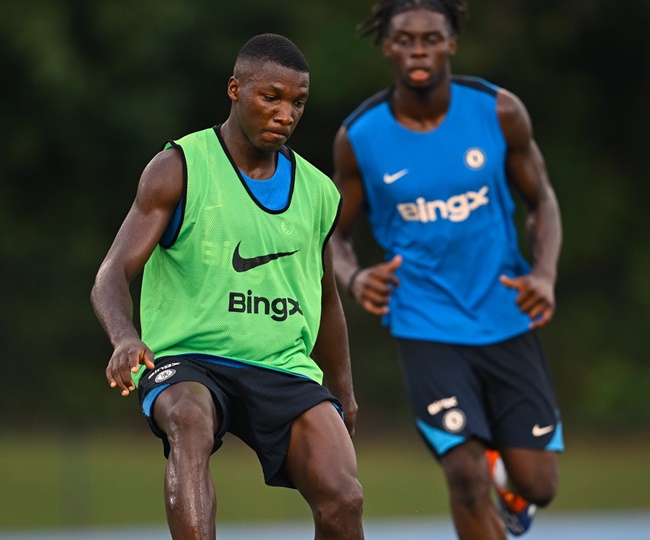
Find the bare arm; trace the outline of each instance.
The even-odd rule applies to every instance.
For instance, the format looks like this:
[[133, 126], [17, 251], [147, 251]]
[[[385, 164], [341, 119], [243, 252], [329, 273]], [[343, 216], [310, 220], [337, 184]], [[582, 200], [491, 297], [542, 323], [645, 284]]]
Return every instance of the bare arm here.
[[533, 262], [531, 273], [527, 276], [502, 276], [502, 283], [506, 286], [516, 289], [519, 293], [516, 301], [521, 310], [530, 315], [532, 328], [543, 326], [551, 320], [555, 307], [554, 289], [562, 239], [562, 232], [559, 206], [553, 189], [550, 183], [543, 157], [533, 137], [531, 121], [524, 106], [518, 98], [509, 92], [501, 90], [499, 94], [497, 104], [500, 122], [508, 147], [506, 162], [506, 170], [509, 180], [521, 196], [527, 208], [526, 228], [527, 238], [532, 248]]
[[91, 301], [96, 314], [115, 349], [106, 369], [107, 379], [111, 387], [116, 387], [125, 396], [135, 389], [131, 374], [137, 371], [141, 363], [153, 369], [153, 353], [141, 340], [132, 320], [133, 306], [129, 285], [133, 278], [140, 273], [157, 244], [181, 199], [183, 190], [183, 171], [181, 158], [176, 150], [169, 149], [161, 152], [155, 156], [142, 173], [139, 183], [136, 198], [98, 271], [91, 294]]
[[401, 265], [401, 257], [397, 256], [387, 263], [380, 263], [364, 269], [359, 266], [351, 239], [351, 234], [354, 223], [361, 213], [365, 197], [361, 175], [354, 153], [347, 136], [345, 128], [341, 126], [334, 141], [334, 172], [333, 179], [342, 197], [342, 207], [337, 227], [331, 239], [333, 248], [334, 268], [337, 277], [341, 283], [362, 307], [371, 314], [381, 315], [389, 311], [387, 306], [393, 286], [399, 286], [399, 282], [393, 272]]
[[329, 242], [325, 252], [325, 269], [322, 281], [322, 310], [320, 327], [318, 337], [313, 350], [313, 357], [323, 371], [324, 377], [323, 383], [343, 405], [345, 422], [350, 434], [354, 436], [354, 429], [358, 408], [353, 389], [348, 337], [346, 323], [335, 280], [332, 264], [332, 248]]

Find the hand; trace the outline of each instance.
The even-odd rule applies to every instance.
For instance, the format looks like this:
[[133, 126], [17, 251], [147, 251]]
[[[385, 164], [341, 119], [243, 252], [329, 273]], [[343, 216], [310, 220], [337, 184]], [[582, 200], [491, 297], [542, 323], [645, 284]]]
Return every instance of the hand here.
[[106, 371], [106, 377], [111, 388], [116, 388], [121, 391], [122, 396], [127, 396], [130, 392], [135, 390], [135, 385], [132, 379], [132, 374], [137, 372], [142, 363], [149, 369], [154, 369], [154, 357], [153, 353], [143, 342], [138, 339], [132, 339], [118, 345], [115, 349], [109, 361]]
[[547, 324], [551, 319], [555, 309], [554, 288], [551, 280], [537, 276], [532, 273], [524, 276], [515, 277], [501, 276], [499, 281], [505, 286], [518, 291], [516, 302], [522, 312], [526, 313], [531, 319], [530, 328], [533, 329], [541, 327]]
[[402, 255], [396, 255], [390, 262], [382, 263], [361, 270], [355, 278], [351, 288], [350, 293], [353, 297], [365, 310], [374, 315], [383, 315], [389, 312], [388, 304], [393, 288], [399, 286], [399, 281], [394, 272], [402, 265]]

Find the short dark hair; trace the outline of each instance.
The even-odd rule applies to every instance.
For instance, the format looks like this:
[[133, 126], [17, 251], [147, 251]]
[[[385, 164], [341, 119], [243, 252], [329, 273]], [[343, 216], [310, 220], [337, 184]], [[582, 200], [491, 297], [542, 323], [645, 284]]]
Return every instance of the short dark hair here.
[[242, 61], [265, 62], [272, 62], [299, 72], [305, 73], [309, 73], [309, 66], [303, 54], [299, 49], [292, 41], [285, 37], [277, 34], [266, 33], [255, 36], [243, 45], [238, 54], [236, 60], [236, 64]]
[[420, 8], [443, 14], [449, 23], [451, 28], [456, 36], [460, 33], [462, 19], [467, 16], [467, 8], [465, 0], [381, 0], [371, 7], [371, 14], [358, 25], [360, 38], [374, 35], [374, 43], [378, 44], [386, 37], [391, 19], [398, 14]]

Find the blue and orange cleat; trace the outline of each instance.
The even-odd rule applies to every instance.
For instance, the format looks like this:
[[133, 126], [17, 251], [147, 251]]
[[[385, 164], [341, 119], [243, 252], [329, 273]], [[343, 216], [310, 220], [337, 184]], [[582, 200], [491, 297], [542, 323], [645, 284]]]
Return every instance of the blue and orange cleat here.
[[490, 472], [497, 496], [499, 504], [499, 513], [507, 528], [510, 533], [515, 536], [519, 536], [527, 532], [531, 525], [537, 509], [536, 505], [530, 503], [520, 496], [507, 490], [507, 473], [499, 452], [495, 450], [488, 449], [485, 454], [488, 462]]

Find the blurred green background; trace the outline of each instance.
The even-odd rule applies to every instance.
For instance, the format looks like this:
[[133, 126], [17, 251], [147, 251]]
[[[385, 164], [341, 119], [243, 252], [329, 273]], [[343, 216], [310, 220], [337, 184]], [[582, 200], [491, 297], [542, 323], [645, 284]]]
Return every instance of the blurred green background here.
[[[306, 112], [289, 145], [330, 174], [332, 138], [341, 122], [363, 98], [391, 83], [391, 72], [369, 40], [357, 39], [354, 26], [366, 16], [373, 1], [328, 0], [219, 2], [206, 0], [0, 0], [0, 120], [5, 137], [0, 149], [0, 486], [5, 482], [29, 502], [45, 496], [54, 510], [20, 517], [21, 496], [14, 497], [15, 510], [1, 513], [0, 527], [86, 523], [94, 513], [83, 506], [98, 503], [115, 520], [162, 519], [162, 455], [138, 410], [135, 396], [124, 400], [107, 387], [103, 372], [111, 350], [88, 301], [95, 273], [133, 199], [140, 172], [165, 140], [224, 121], [230, 109], [225, 86], [238, 50], [248, 38], [265, 31], [287, 35], [303, 50], [311, 65], [311, 94]], [[612, 481], [637, 485], [649, 469], [650, 371], [646, 341], [650, 327], [650, 230], [646, 218], [650, 195], [650, 168], [645, 157], [650, 121], [650, 0], [529, 0], [473, 0], [453, 66], [455, 73], [481, 76], [516, 93], [527, 104], [562, 210], [565, 238], [557, 288], [558, 310], [553, 323], [542, 332], [563, 413], [569, 450], [563, 458], [564, 479], [556, 507], [570, 509], [593, 494], [584, 464], [612, 471]], [[391, 340], [376, 319], [364, 314], [343, 295], [349, 324], [357, 398], [361, 406], [358, 434], [361, 471], [368, 497], [426, 479], [414, 493], [426, 493], [432, 503], [418, 506], [402, 495], [403, 508], [367, 502], [378, 514], [445, 511], [444, 491], [435, 489], [438, 471], [412, 430]], [[135, 488], [147, 488], [158, 514], [126, 515], [119, 505]], [[365, 263], [382, 257], [363, 225], [355, 238]], [[224, 453], [234, 471], [242, 452]], [[630, 499], [630, 505], [650, 507], [650, 497]], [[142, 462], [154, 466], [155, 481], [150, 481]], [[267, 492], [256, 475], [250, 489]], [[241, 469], [258, 471], [253, 457]], [[612, 465], [629, 464], [629, 477]], [[237, 481], [224, 488], [227, 499]]]

